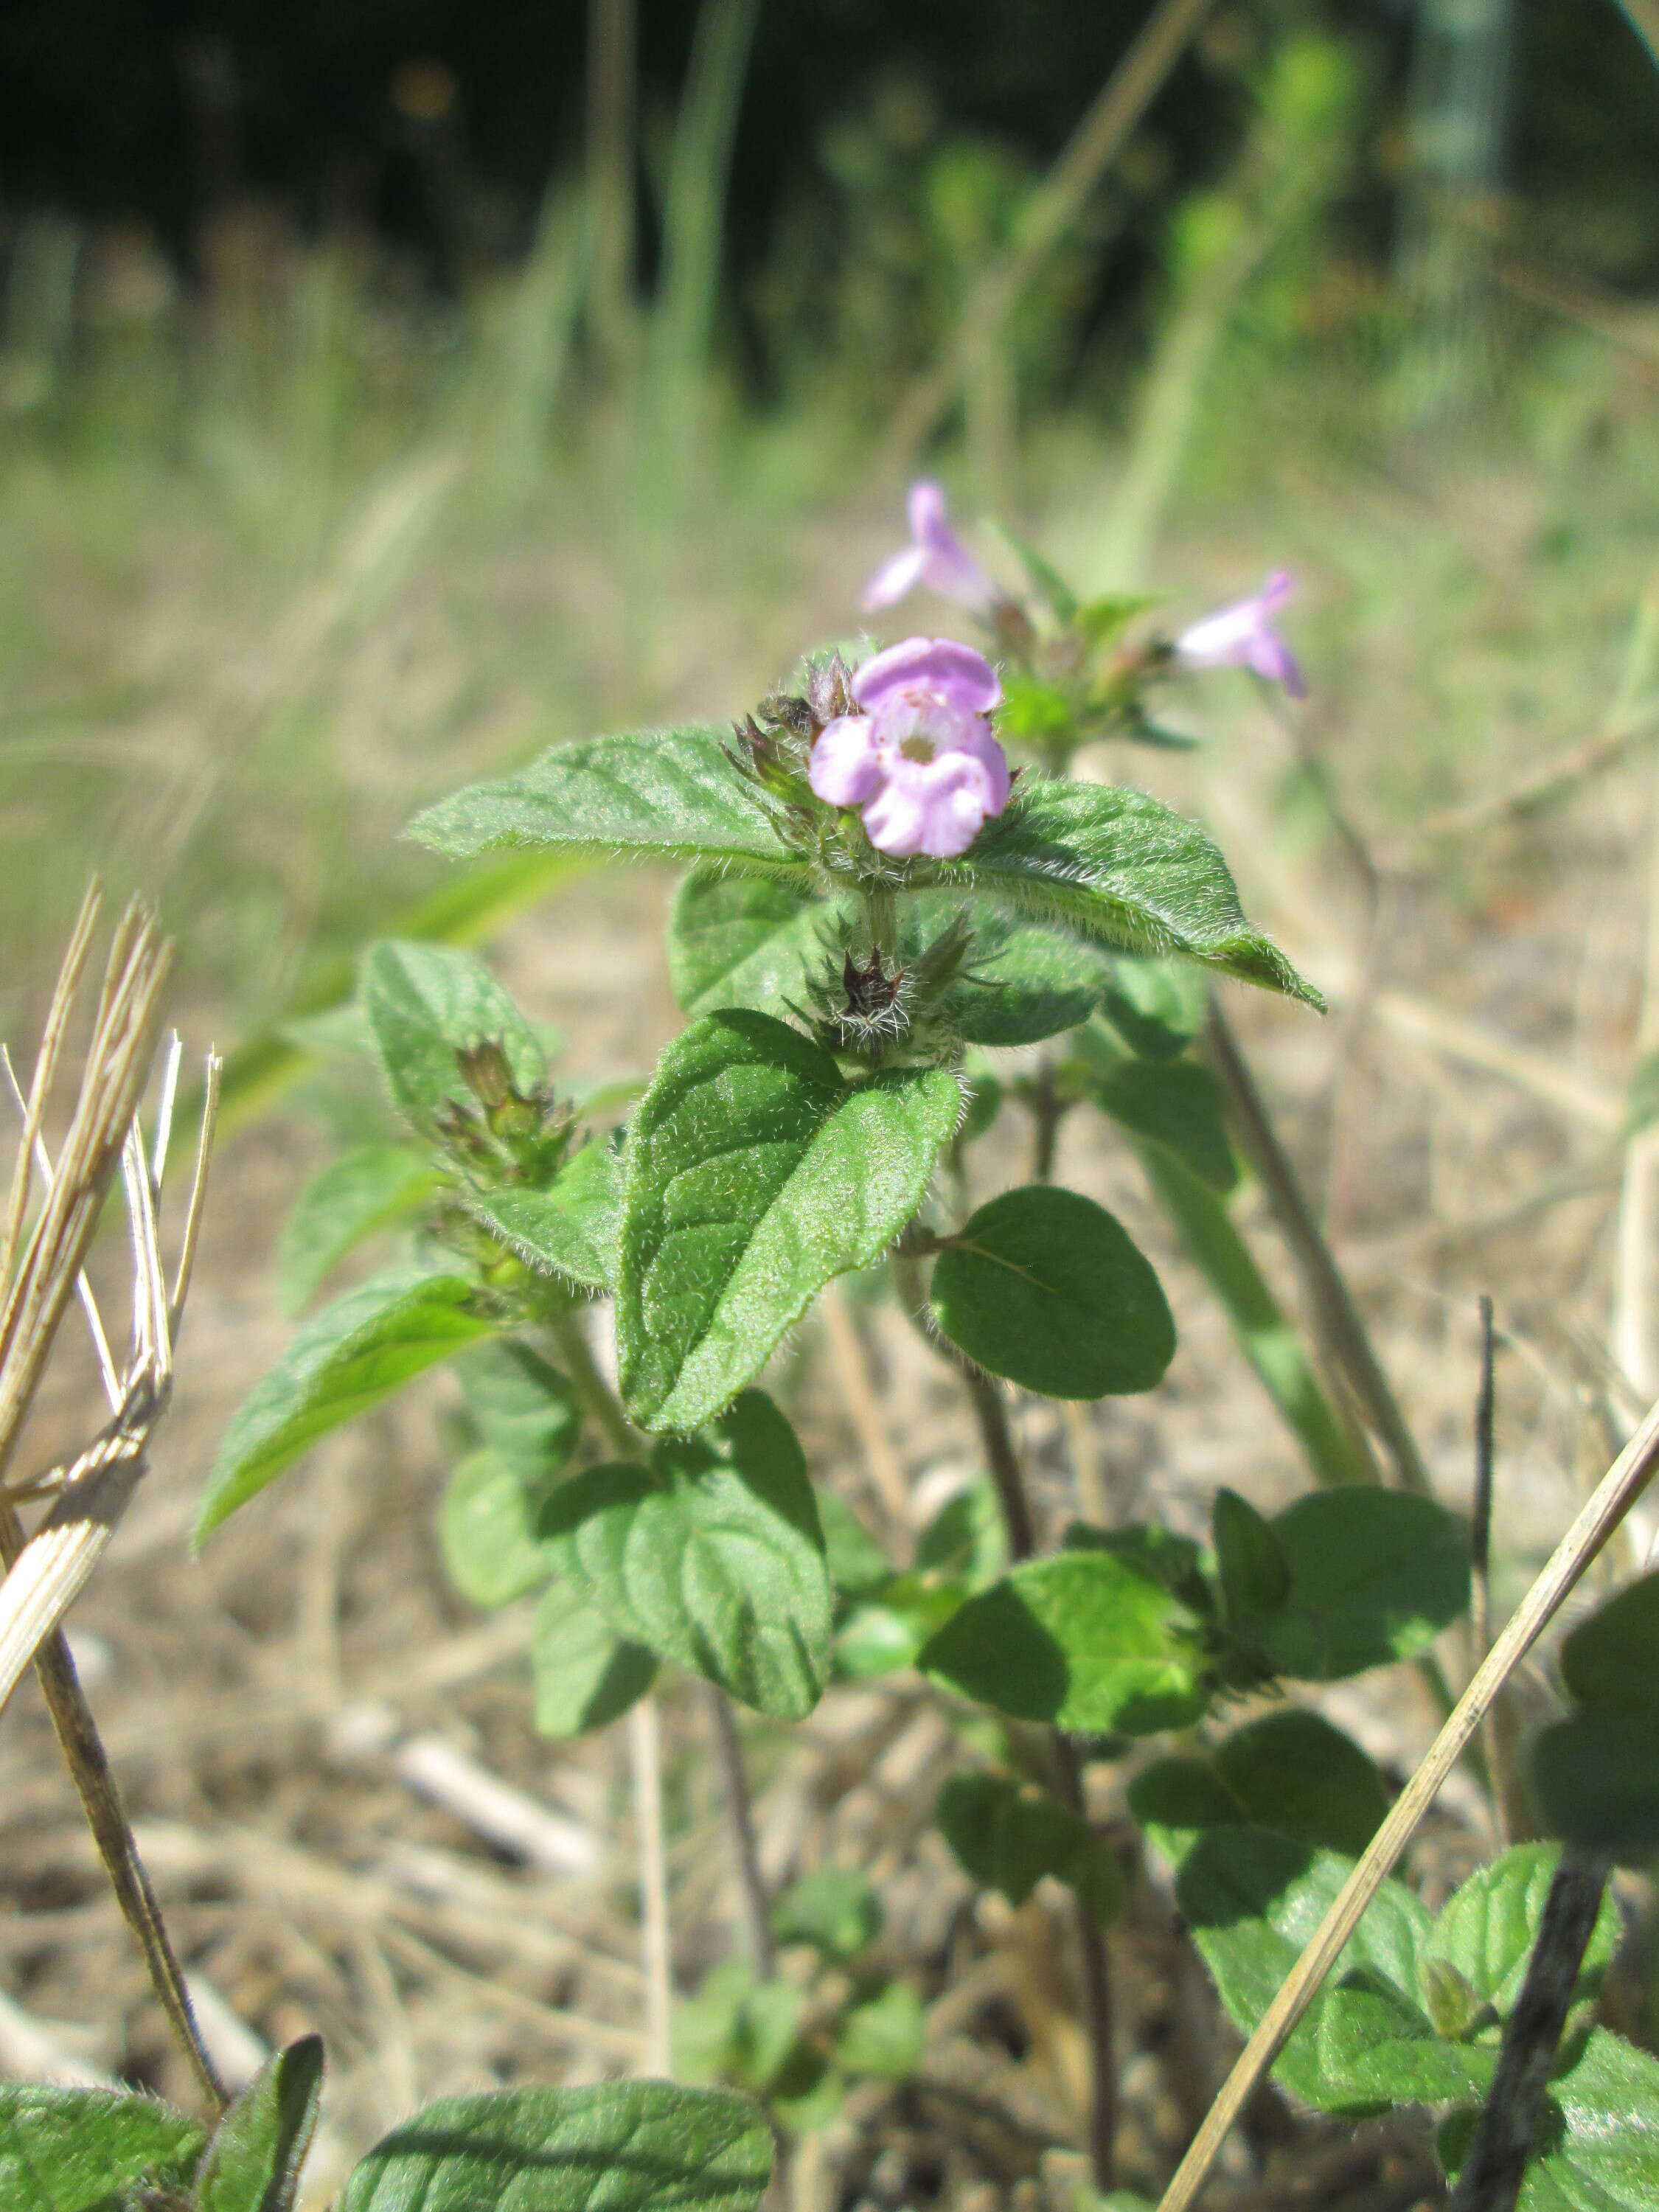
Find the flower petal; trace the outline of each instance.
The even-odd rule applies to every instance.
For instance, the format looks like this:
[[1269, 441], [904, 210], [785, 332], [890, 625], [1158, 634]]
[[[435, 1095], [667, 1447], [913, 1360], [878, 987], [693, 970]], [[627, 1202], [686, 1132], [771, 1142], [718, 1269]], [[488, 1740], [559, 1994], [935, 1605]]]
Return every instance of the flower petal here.
[[854, 699], [871, 708], [882, 699], [904, 688], [927, 691], [941, 702], [979, 714], [1000, 705], [1003, 693], [994, 668], [976, 649], [955, 641], [916, 636], [901, 641], [866, 660], [854, 674], [851, 687]]
[[887, 608], [903, 598], [921, 581], [930, 556], [921, 544], [912, 544], [890, 556], [871, 577], [863, 595], [862, 605], [865, 611], [873, 612]]
[[842, 716], [827, 725], [812, 745], [808, 777], [813, 793], [828, 804], [839, 807], [860, 806], [875, 796], [883, 781], [883, 763], [872, 722], [866, 716]]

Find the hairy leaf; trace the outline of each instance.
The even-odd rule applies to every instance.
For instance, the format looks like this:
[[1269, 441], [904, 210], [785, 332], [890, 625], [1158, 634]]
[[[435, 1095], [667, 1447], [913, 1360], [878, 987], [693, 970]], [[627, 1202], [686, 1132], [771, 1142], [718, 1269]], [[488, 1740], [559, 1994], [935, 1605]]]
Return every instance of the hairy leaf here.
[[1038, 919], [1062, 924], [1083, 935], [1139, 953], [1186, 955], [1214, 969], [1321, 1007], [1322, 1000], [1270, 942], [1245, 921], [1227, 866], [1207, 834], [1157, 800], [1130, 788], [1034, 779], [1027, 781], [1001, 815], [988, 823], [963, 862], [933, 863], [934, 878], [964, 881]]
[[1468, 1530], [1460, 1520], [1427, 1498], [1397, 1492], [1352, 1488], [1304, 1497], [1273, 1519], [1271, 1528], [1291, 1571], [1291, 1590], [1283, 1607], [1260, 1625], [1256, 1635], [1273, 1662], [1285, 1672], [1308, 1680], [1331, 1680], [1419, 1652], [1467, 1608], [1470, 1589]]
[[1076, 1550], [1016, 1566], [1006, 1578], [961, 1606], [918, 1655], [919, 1667], [961, 1694], [1011, 1716], [1085, 1733], [1120, 1731], [1137, 1735], [1192, 1724], [1207, 1708], [1199, 1616], [1158, 1577], [1109, 1550]]
[[[1659, 2061], [1604, 2028], [1593, 2028], [1574, 2063], [1551, 2082], [1516, 2205], [1516, 2212], [1650, 2212], [1659, 2201]], [[1473, 2137], [1476, 2113], [1472, 2110], [1450, 2115], [1439, 2130], [1438, 2148], [1443, 2162], [1455, 2179]]]
[[1139, 1056], [1164, 1061], [1183, 1054], [1203, 1026], [1208, 994], [1207, 980], [1201, 969], [1176, 960], [1120, 955], [1115, 959], [1113, 978], [1103, 996], [1103, 1011], [1119, 1036]]
[[207, 2136], [199, 2123], [148, 2096], [0, 2082], [0, 2203], [7, 2212], [121, 2212], [144, 2191], [187, 2190], [201, 2156]]
[[623, 1462], [592, 1469], [565, 1485], [543, 1513], [542, 1533], [555, 1553], [617, 1633], [720, 1685], [742, 1702], [781, 1718], [800, 1719], [815, 1706], [828, 1674], [832, 1597], [823, 1534], [800, 1448], [787, 1422], [764, 1394], [749, 1390], [699, 1438], [663, 1440], [653, 1449], [649, 1467]]
[[292, 2212], [319, 2113], [324, 2061], [322, 2039], [313, 2033], [301, 2039], [272, 2057], [227, 2109], [215, 2132], [198, 2177], [192, 2212]]
[[856, 912], [850, 899], [821, 900], [805, 888], [786, 881], [741, 876], [699, 866], [682, 882], [674, 901], [668, 943], [670, 979], [677, 1001], [689, 1017], [696, 1018], [724, 1008], [744, 1007], [781, 1014], [789, 1002], [802, 1004], [810, 975], [829, 967], [835, 926]]
[[1236, 1628], [1250, 1624], [1281, 1608], [1291, 1593], [1291, 1568], [1268, 1522], [1241, 1495], [1224, 1486], [1218, 1490], [1212, 1506], [1212, 1526], [1218, 1573], [1229, 1624]]
[[393, 1102], [413, 1127], [428, 1138], [437, 1133], [439, 1116], [447, 1102], [470, 1103], [472, 1097], [458, 1066], [458, 1054], [489, 1042], [502, 1047], [514, 1083], [521, 1092], [535, 1089], [544, 1077], [549, 1050], [545, 1040], [475, 956], [449, 946], [411, 941], [383, 940], [370, 946], [363, 957], [358, 995], [369, 1019]]
[[461, 1193], [467, 1212], [532, 1268], [562, 1278], [581, 1288], [602, 1291], [615, 1285], [620, 1230], [623, 1172], [619, 1153], [609, 1142], [595, 1139], [574, 1155], [544, 1191], [509, 1186]]
[[302, 1327], [285, 1355], [250, 1393], [230, 1421], [209, 1478], [194, 1530], [198, 1544], [320, 1436], [380, 1402], [439, 1360], [452, 1356], [489, 1332], [489, 1324], [470, 1308], [474, 1285], [461, 1277], [404, 1267], [382, 1273], [321, 1310]]
[[416, 1211], [433, 1192], [437, 1177], [428, 1157], [409, 1147], [370, 1145], [347, 1152], [325, 1166], [303, 1189], [283, 1230], [276, 1261], [278, 1296], [284, 1312], [293, 1316], [306, 1305], [339, 1260], [371, 1233]]
[[658, 1665], [653, 1653], [617, 1635], [599, 1609], [584, 1593], [562, 1579], [548, 1589], [538, 1606], [532, 1640], [533, 1723], [539, 1735], [565, 1740], [610, 1724], [651, 1688]]
[[849, 1084], [828, 1054], [787, 1025], [756, 1012], [725, 1011], [698, 1022], [667, 1047], [633, 1123], [629, 1144], [617, 1295], [618, 1353], [623, 1394], [633, 1419], [649, 1431], [682, 1432], [701, 1426], [752, 1378], [823, 1285], [841, 1272], [873, 1263], [914, 1213], [961, 1108], [957, 1085], [945, 1070], [905, 1067]]
[[1218, 1777], [1243, 1809], [1246, 1820], [1309, 1843], [1356, 1856], [1363, 1851], [1389, 1809], [1389, 1793], [1375, 1764], [1348, 1735], [1312, 1711], [1289, 1709], [1268, 1714], [1236, 1731], [1222, 1741], [1213, 1753]]
[[455, 1372], [482, 1444], [530, 1483], [544, 1481], [562, 1473], [574, 1455], [580, 1436], [583, 1409], [574, 1385], [521, 1339], [505, 1337], [483, 1342], [462, 1353], [456, 1362]]
[[1047, 1185], [1031, 1185], [1002, 1194], [978, 1209], [947, 1243], [933, 1269], [929, 1297], [943, 1331], [978, 1364], [1036, 1392], [1063, 1399], [1087, 1400], [1152, 1389], [1163, 1376], [1176, 1347], [1173, 1320], [1154, 1271], [1114, 1217], [1079, 1194]]
[[533, 2087], [444, 2098], [387, 2135], [352, 2172], [341, 2191], [337, 2212], [753, 2212], [770, 2178], [773, 2150], [771, 2136], [758, 2110], [745, 2099], [715, 2090], [681, 2088], [659, 2081], [629, 2081], [566, 2089]]
[[[1561, 1850], [1555, 1844], [1531, 1843], [1513, 1847], [1468, 1878], [1443, 1908], [1425, 1954], [1425, 1966], [1441, 1960], [1455, 1968], [1477, 1997], [1506, 2016], [1517, 1999]], [[1609, 1892], [1604, 1898], [1579, 1971], [1582, 1989], [1595, 1989], [1618, 1944], [1623, 1929], [1617, 1903]]]
[[517, 774], [470, 787], [424, 811], [410, 827], [412, 836], [453, 859], [510, 846], [612, 854], [653, 860], [708, 860], [732, 869], [803, 878], [804, 872], [726, 756], [730, 733], [717, 727], [696, 726], [609, 736], [551, 747]]
[[[1279, 2078], [1297, 2094], [1323, 2110], [1359, 2112], [1399, 2103], [1443, 2101], [1485, 2088], [1495, 2059], [1492, 2051], [1449, 2043], [1437, 2035], [1418, 1998], [1418, 1964], [1428, 1939], [1429, 1915], [1402, 1885], [1389, 1880], [1383, 1886], [1274, 2067]], [[1176, 1898], [1235, 2025], [1246, 2033], [1259, 2021], [1351, 1869], [1351, 1860], [1261, 1828], [1216, 1826], [1202, 1829], [1181, 1859]]]

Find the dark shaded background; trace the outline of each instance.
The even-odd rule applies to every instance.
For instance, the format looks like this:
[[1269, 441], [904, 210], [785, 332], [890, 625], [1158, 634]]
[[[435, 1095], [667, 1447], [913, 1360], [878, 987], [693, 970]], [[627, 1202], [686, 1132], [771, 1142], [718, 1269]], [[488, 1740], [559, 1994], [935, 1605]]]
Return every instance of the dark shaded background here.
[[[143, 222], [189, 276], [203, 216], [228, 199], [266, 197], [309, 230], [354, 227], [408, 252], [436, 285], [453, 284], [467, 256], [510, 257], [527, 239], [542, 188], [580, 160], [587, 9], [576, 0], [234, 0], [217, 7], [134, 4], [134, 0], [13, 0], [0, 15], [0, 218], [51, 208], [82, 220]], [[738, 283], [775, 248], [779, 223], [833, 198], [823, 148], [836, 125], [872, 117], [890, 135], [924, 141], [937, 127], [991, 137], [1040, 164], [1052, 157], [1148, 11], [1140, 0], [765, 0], [739, 123], [730, 234], [731, 268]], [[1659, 86], [1611, 0], [1525, 0], [1519, 11], [1508, 180], [1571, 234], [1575, 258], [1619, 280], [1659, 275]], [[1326, 5], [1224, 9], [1170, 82], [1149, 124], [1141, 173], [1156, 200], [1213, 172], [1235, 141], [1239, 59], [1290, 21], [1322, 21], [1358, 35], [1376, 70], [1377, 145], [1370, 201], [1358, 215], [1378, 251], [1388, 240], [1387, 185], [1411, 48], [1411, 0], [1326, 0]], [[639, 30], [642, 169], [682, 84], [696, 11], [688, 0], [642, 0]], [[1109, 289], [1134, 282], [1133, 256], [1102, 273]]]

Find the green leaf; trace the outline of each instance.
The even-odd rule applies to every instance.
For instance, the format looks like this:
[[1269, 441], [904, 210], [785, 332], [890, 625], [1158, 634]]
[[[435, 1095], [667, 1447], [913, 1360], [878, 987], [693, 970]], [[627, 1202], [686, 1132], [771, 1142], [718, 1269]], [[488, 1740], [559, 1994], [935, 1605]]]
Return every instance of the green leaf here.
[[8, 2212], [125, 2212], [143, 2191], [188, 2190], [204, 2148], [207, 2133], [198, 2122], [151, 2098], [109, 2092], [0, 2082], [0, 2202]]
[[1323, 1000], [1267, 939], [1245, 922], [1227, 866], [1207, 834], [1157, 800], [1133, 789], [1026, 778], [1002, 814], [987, 823], [963, 862], [932, 863], [931, 879], [966, 882], [1034, 917], [1136, 953], [1186, 955], [1212, 968], [1322, 1008]]
[[1166, 1148], [1143, 1142], [1135, 1147], [1155, 1194], [1219, 1303], [1243, 1353], [1305, 1453], [1317, 1480], [1333, 1486], [1369, 1484], [1375, 1479], [1366, 1454], [1324, 1392], [1302, 1338], [1279, 1306], [1222, 1200]]
[[799, 2075], [804, 2055], [799, 2031], [806, 1999], [803, 1989], [781, 1978], [757, 1984], [745, 1963], [733, 1958], [709, 1972], [695, 1997], [675, 2007], [674, 2054], [676, 2072], [695, 2081], [727, 2080], [755, 2094], [773, 2096], [781, 2080]]
[[960, 1092], [944, 1069], [885, 1070], [860, 1085], [845, 1080], [830, 1055], [787, 1025], [756, 1012], [726, 1011], [699, 1021], [667, 1047], [633, 1123], [629, 1144], [617, 1295], [618, 1351], [623, 1394], [631, 1416], [647, 1431], [684, 1432], [702, 1425], [755, 1376], [823, 1285], [839, 1273], [872, 1264], [915, 1212], [960, 1111]]
[[1534, 1744], [1534, 1778], [1543, 1820], [1553, 1833], [1595, 1848], [1639, 1855], [1659, 1849], [1659, 1717], [1618, 1706], [1593, 1706], [1544, 1729]]
[[973, 1589], [981, 1588], [1001, 1574], [1008, 1565], [1006, 1531], [994, 1486], [988, 1477], [980, 1475], [947, 1500], [939, 1510], [916, 1541], [914, 1565], [918, 1574], [940, 1576]]
[[[1551, 2082], [1516, 2212], [1650, 2212], [1659, 2201], [1659, 2060], [1600, 2027], [1592, 2030], [1574, 2064]], [[1473, 2111], [1450, 2116], [1438, 2132], [1442, 2160], [1454, 2178], [1460, 2169], [1474, 2130], [1475, 2114]]]
[[745, 2099], [716, 2090], [681, 2088], [657, 2081], [628, 2081], [567, 2089], [531, 2087], [441, 2099], [384, 2138], [352, 2172], [338, 2197], [340, 2212], [753, 2212], [770, 2178], [773, 2151], [771, 2136], [758, 2110]]
[[838, 1601], [855, 1601], [878, 1591], [892, 1580], [894, 1570], [881, 1546], [852, 1508], [836, 1493], [820, 1491], [816, 1498], [825, 1540], [826, 1555], [831, 1580]]
[[460, 1073], [457, 1054], [489, 1042], [501, 1045], [515, 1088], [525, 1093], [535, 1090], [545, 1078], [547, 1043], [482, 963], [469, 953], [445, 945], [384, 939], [368, 947], [362, 963], [358, 992], [372, 1027], [393, 1102], [413, 1127], [428, 1138], [437, 1135], [439, 1115], [447, 1102], [471, 1103], [472, 1096]]
[[545, 1582], [550, 1569], [536, 1534], [538, 1516], [556, 1477], [532, 1478], [488, 1449], [467, 1455], [449, 1476], [438, 1513], [438, 1537], [445, 1570], [456, 1591], [470, 1603], [486, 1610], [504, 1607]]
[[908, 1984], [894, 1978], [873, 1994], [848, 2008], [842, 2015], [833, 2045], [833, 2061], [849, 2074], [890, 2081], [902, 2081], [914, 2072], [921, 2059], [925, 2039], [925, 2020], [921, 1997]]
[[1103, 1026], [1091, 1024], [1079, 1032], [1078, 1052], [1090, 1097], [1103, 1111], [1137, 1138], [1170, 1150], [1206, 1187], [1224, 1197], [1237, 1182], [1238, 1170], [1226, 1129], [1222, 1097], [1209, 1069], [1188, 1059], [1155, 1060], [1133, 1057], [1109, 1043]]
[[324, 2061], [322, 2039], [313, 2033], [299, 2039], [271, 2058], [225, 2111], [198, 2171], [192, 2212], [292, 2212], [319, 2113]]
[[373, 1145], [350, 1150], [327, 1165], [305, 1187], [285, 1224], [277, 1250], [277, 1292], [283, 1312], [291, 1316], [302, 1310], [337, 1262], [359, 1243], [377, 1230], [409, 1215], [423, 1204], [436, 1185], [435, 1173], [427, 1156], [409, 1147]]
[[910, 1574], [892, 1577], [873, 1601], [862, 1601], [850, 1608], [836, 1637], [835, 1659], [837, 1671], [848, 1679], [864, 1680], [915, 1665], [923, 1647], [969, 1595], [965, 1585]]
[[1312, 1711], [1290, 1709], [1269, 1714], [1227, 1736], [1213, 1753], [1218, 1780], [1243, 1808], [1247, 1820], [1303, 1841], [1357, 1856], [1365, 1849], [1389, 1808], [1389, 1793], [1376, 1765], [1350, 1737]]
[[1114, 1217], [1079, 1194], [1048, 1185], [1030, 1185], [1003, 1194], [978, 1209], [946, 1244], [933, 1269], [929, 1299], [945, 1334], [981, 1366], [1044, 1395], [1085, 1401], [1149, 1389], [1161, 1378], [1175, 1351], [1174, 1323], [1154, 1271]]
[[582, 1147], [560, 1170], [544, 1191], [511, 1186], [460, 1193], [466, 1211], [532, 1268], [563, 1278], [586, 1290], [605, 1291], [616, 1281], [621, 1218], [623, 1170], [619, 1152], [610, 1142], [597, 1139]]
[[529, 1482], [544, 1481], [566, 1469], [580, 1440], [583, 1416], [580, 1401], [573, 1384], [520, 1338], [504, 1337], [487, 1340], [462, 1353], [454, 1370], [482, 1444]]
[[1268, 1522], [1243, 1497], [1224, 1486], [1218, 1490], [1212, 1508], [1212, 1539], [1217, 1558], [1217, 1569], [1229, 1624], [1236, 1628], [1277, 1611], [1284, 1605], [1291, 1592], [1291, 1568]]
[[[1038, 1042], [1078, 1027], [1098, 1004], [1110, 971], [1107, 958], [1093, 946], [1055, 930], [1016, 921], [982, 898], [973, 902], [974, 940], [969, 974], [946, 993], [943, 1006], [956, 1031], [966, 1042], [992, 1048], [1010, 1048]], [[933, 934], [941, 929], [957, 898], [923, 896], [907, 902], [900, 915], [914, 908], [935, 917]]]
[[1153, 1761], [1132, 1778], [1126, 1794], [1127, 1807], [1133, 1819], [1169, 1857], [1179, 1860], [1200, 1829], [1243, 1825], [1246, 1817], [1243, 1805], [1224, 1783], [1212, 1761], [1202, 1757], [1173, 1756]]
[[883, 1907], [867, 1876], [855, 1869], [830, 1866], [795, 1881], [774, 1901], [770, 1916], [773, 1932], [779, 1942], [810, 1944], [829, 1960], [844, 1964], [854, 1959], [878, 1939], [884, 1924]]
[[[1467, 1880], [1442, 1910], [1425, 1957], [1424, 1970], [1441, 1961], [1454, 1968], [1480, 2000], [1507, 2016], [1517, 1999], [1561, 1850], [1553, 1844], [1531, 1843], [1511, 1848]], [[1579, 1994], [1595, 1990], [1623, 1932], [1619, 1907], [1610, 1893], [1606, 1893], [1580, 1969]]]
[[[1274, 2067], [1278, 2077], [1297, 2095], [1324, 2110], [1356, 2112], [1397, 2103], [1442, 2101], [1485, 2088], [1496, 2056], [1492, 2051], [1462, 2046], [1440, 2039], [1418, 2002], [1418, 1963], [1428, 1938], [1429, 1916], [1403, 1885], [1389, 1880], [1382, 1887]], [[1352, 1869], [1352, 1860], [1261, 1828], [1216, 1826], [1202, 1829], [1184, 1855], [1176, 1876], [1176, 1900], [1213, 1977], [1230, 2017], [1243, 2032], [1255, 2028]]]
[[461, 1277], [408, 1267], [385, 1271], [324, 1309], [302, 1327], [285, 1355], [246, 1398], [228, 1425], [207, 1484], [193, 1534], [197, 1545], [322, 1435], [383, 1401], [426, 1369], [489, 1333], [489, 1323], [470, 1309], [475, 1286]]
[[424, 811], [410, 827], [414, 838], [454, 859], [507, 847], [533, 847], [552, 851], [607, 854], [651, 860], [708, 860], [734, 870], [804, 878], [802, 865], [782, 842], [724, 751], [731, 733], [719, 727], [698, 726], [615, 735], [551, 747], [516, 775], [472, 786]]
[[576, 1476], [556, 1493], [543, 1515], [542, 1534], [617, 1633], [724, 1686], [740, 1701], [780, 1718], [801, 1719], [816, 1705], [828, 1676], [832, 1597], [823, 1534], [800, 1448], [789, 1425], [764, 1394], [749, 1390], [702, 1437], [662, 1440], [652, 1450], [649, 1468], [623, 1462]]
[[938, 1825], [964, 1870], [981, 1887], [995, 1890], [1016, 1907], [1024, 1902], [1041, 1879], [1049, 1875], [1077, 1887], [1102, 1925], [1109, 1924], [1121, 1907], [1124, 1888], [1115, 1860], [1079, 1814], [1051, 1796], [1002, 1776], [978, 1773], [954, 1777], [944, 1785], [935, 1810]]
[[1659, 1719], [1659, 1573], [1650, 1573], [1624, 1588], [1574, 1628], [1562, 1644], [1559, 1662], [1563, 1680], [1570, 1694], [1583, 1705], [1613, 1707]]
[[811, 972], [828, 966], [836, 925], [857, 911], [851, 899], [823, 900], [791, 882], [741, 876], [699, 866], [682, 882], [674, 901], [668, 937], [669, 975], [677, 1003], [693, 1019], [725, 1008], [741, 1007], [778, 1013], [789, 1001], [801, 1002]]
[[1190, 1725], [1208, 1708], [1200, 1617], [1161, 1581], [1133, 1562], [1105, 1550], [1078, 1550], [1016, 1566], [1006, 1578], [963, 1604], [919, 1654], [919, 1667], [961, 1694], [1016, 1718], [1042, 1722], [1081, 1733], [1122, 1731], [1134, 1735]]
[[1270, 1525], [1291, 1571], [1291, 1591], [1284, 1607], [1260, 1626], [1259, 1640], [1272, 1662], [1285, 1673], [1310, 1680], [1334, 1680], [1420, 1652], [1468, 1607], [1470, 1554], [1465, 1524], [1427, 1498], [1397, 1492], [1352, 1488], [1304, 1497], [1274, 1518]]
[[541, 1735], [557, 1740], [571, 1738], [608, 1725], [649, 1691], [658, 1669], [655, 1656], [640, 1645], [617, 1636], [595, 1605], [568, 1583], [561, 1580], [546, 1591], [538, 1607], [532, 1644], [534, 1726]]
[[1115, 959], [1113, 978], [1103, 996], [1103, 1010], [1117, 1033], [1137, 1054], [1153, 1060], [1165, 1060], [1182, 1054], [1202, 1029], [1208, 1005], [1208, 982], [1201, 969], [1178, 960], [1120, 955]]

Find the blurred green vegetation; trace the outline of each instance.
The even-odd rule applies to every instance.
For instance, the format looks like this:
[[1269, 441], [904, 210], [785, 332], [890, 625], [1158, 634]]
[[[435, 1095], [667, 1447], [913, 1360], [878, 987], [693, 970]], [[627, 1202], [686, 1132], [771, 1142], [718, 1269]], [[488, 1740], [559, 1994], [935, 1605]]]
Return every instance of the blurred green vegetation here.
[[[1094, 277], [1122, 210], [1106, 178], [994, 319], [975, 319], [1044, 181], [1010, 145], [946, 131], [920, 138], [878, 109], [830, 140], [848, 243], [834, 264], [795, 252], [786, 225], [747, 304], [773, 335], [763, 392], [746, 370], [726, 313], [721, 213], [752, 0], [710, 0], [660, 173], [659, 267], [644, 297], [606, 255], [601, 185], [555, 184], [528, 254], [441, 298], [413, 287], [360, 238], [307, 239], [267, 210], [223, 214], [203, 235], [204, 287], [186, 293], [141, 235], [38, 217], [16, 233], [0, 343], [0, 1026], [12, 1030], [58, 945], [89, 869], [157, 896], [182, 945], [186, 994], [240, 1036], [290, 1003], [327, 1001], [351, 945], [406, 907], [453, 889], [397, 832], [423, 799], [567, 733], [739, 709], [817, 638], [849, 631], [866, 569], [896, 539], [903, 481], [920, 465], [945, 472], [967, 514], [996, 507], [1089, 581], [1170, 589], [1185, 611], [1288, 563], [1308, 584], [1297, 619], [1349, 792], [1385, 826], [1593, 728], [1617, 674], [1618, 641], [1651, 568], [1659, 311], [1650, 317], [1510, 242], [1490, 246], [1481, 337], [1455, 410], [1425, 423], [1413, 396], [1425, 332], [1352, 218], [1386, 155], [1370, 49], [1308, 33], [1237, 58], [1247, 123], [1224, 173], [1172, 206], [1153, 301], [1137, 325], [1091, 326]], [[489, 885], [458, 926], [477, 929], [538, 887], [533, 873]], [[916, 389], [945, 362], [962, 370], [915, 439]]]

